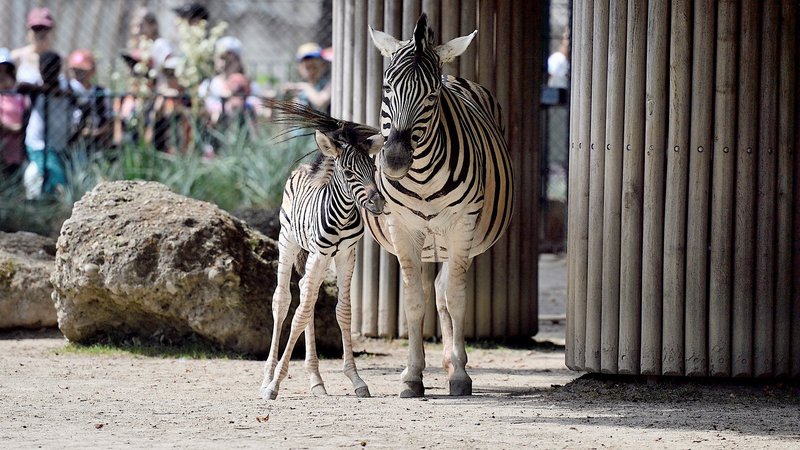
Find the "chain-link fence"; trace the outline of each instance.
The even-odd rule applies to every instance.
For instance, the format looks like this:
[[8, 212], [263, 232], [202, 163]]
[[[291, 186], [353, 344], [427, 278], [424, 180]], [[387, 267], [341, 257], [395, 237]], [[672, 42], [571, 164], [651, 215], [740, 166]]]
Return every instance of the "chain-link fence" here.
[[[86, 155], [125, 153], [132, 148], [174, 154], [201, 155], [206, 161], [270, 135], [269, 110], [262, 106], [263, 97], [303, 100], [318, 109], [328, 109], [329, 99], [332, 0], [233, 0], [221, 1], [153, 0], [4, 0], [0, 13], [0, 86], [0, 167], [4, 176], [0, 183], [0, 195], [7, 192], [12, 179], [18, 180], [29, 200], [55, 191], [59, 185], [63, 192], [76, 177], [68, 172], [78, 161], [86, 168]], [[327, 91], [327, 97], [310, 94]]]

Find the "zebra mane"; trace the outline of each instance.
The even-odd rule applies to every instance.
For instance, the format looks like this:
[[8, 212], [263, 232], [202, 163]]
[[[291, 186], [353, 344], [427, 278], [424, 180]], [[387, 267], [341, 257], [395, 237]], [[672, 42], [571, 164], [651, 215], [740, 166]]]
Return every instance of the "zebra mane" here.
[[[311, 134], [297, 132], [314, 130], [319, 131], [327, 135], [336, 142], [345, 142], [353, 148], [366, 154], [369, 146], [363, 143], [369, 138], [381, 132], [377, 129], [363, 124], [337, 119], [325, 113], [299, 103], [272, 99], [264, 99], [264, 105], [276, 113], [273, 119], [274, 123], [290, 125], [277, 136], [285, 136], [289, 139], [302, 135]], [[309, 167], [310, 173], [317, 181], [323, 184], [328, 182], [333, 173], [334, 167], [333, 159], [322, 154], [319, 149], [315, 149], [316, 157]]]
[[414, 36], [415, 56], [415, 61], [422, 57], [427, 47], [432, 44], [434, 37], [434, 32], [427, 24], [427, 14], [423, 12], [418, 20], [413, 32]]

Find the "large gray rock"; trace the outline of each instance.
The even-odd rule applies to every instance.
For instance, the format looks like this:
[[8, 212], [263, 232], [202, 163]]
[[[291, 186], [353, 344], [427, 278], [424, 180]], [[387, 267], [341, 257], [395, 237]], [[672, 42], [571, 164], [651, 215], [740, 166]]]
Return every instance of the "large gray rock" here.
[[[214, 205], [177, 195], [160, 183], [119, 181], [100, 184], [75, 204], [71, 218], [64, 223], [58, 240], [55, 270], [51, 278], [60, 329], [69, 340], [82, 343], [123, 340], [135, 336], [143, 341], [178, 342], [188, 338], [198, 338], [236, 352], [259, 356], [267, 354], [272, 331], [271, 297], [275, 287], [278, 251], [277, 244]], [[317, 303], [317, 316], [328, 320], [316, 323], [319, 349], [330, 352], [342, 347], [335, 320], [335, 284], [331, 295], [329, 283]]]
[[8, 233], [0, 232], [0, 329], [51, 327], [57, 325], [56, 312], [51, 297], [52, 286], [49, 280], [55, 254], [55, 239], [26, 232]]

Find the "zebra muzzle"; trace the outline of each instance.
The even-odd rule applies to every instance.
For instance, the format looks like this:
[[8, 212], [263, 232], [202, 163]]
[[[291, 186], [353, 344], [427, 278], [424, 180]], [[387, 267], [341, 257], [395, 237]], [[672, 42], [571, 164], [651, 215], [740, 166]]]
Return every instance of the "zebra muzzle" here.
[[390, 179], [399, 179], [405, 176], [413, 163], [413, 148], [411, 144], [411, 130], [399, 131], [393, 127], [380, 154], [380, 165], [383, 173]]
[[377, 191], [373, 191], [367, 200], [364, 207], [371, 213], [375, 215], [379, 215], [383, 213], [384, 207], [386, 202], [383, 196]]

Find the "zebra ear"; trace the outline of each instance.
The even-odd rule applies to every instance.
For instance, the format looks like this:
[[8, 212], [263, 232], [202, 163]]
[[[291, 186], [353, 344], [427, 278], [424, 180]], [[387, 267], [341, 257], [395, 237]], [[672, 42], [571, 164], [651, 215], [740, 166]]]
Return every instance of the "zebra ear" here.
[[368, 139], [367, 142], [369, 146], [368, 151], [368, 155], [376, 155], [381, 149], [384, 143], [384, 137], [380, 134], [375, 134]]
[[315, 140], [319, 149], [323, 155], [334, 158], [339, 156], [339, 149], [329, 137], [317, 129], [315, 132]]
[[468, 35], [456, 38], [446, 43], [436, 47], [436, 51], [439, 56], [441, 63], [447, 63], [453, 60], [465, 51], [477, 33], [477, 30], [476, 30]]
[[376, 30], [369, 26], [370, 35], [374, 44], [384, 57], [390, 57], [401, 47], [406, 43], [398, 40], [386, 33]]

